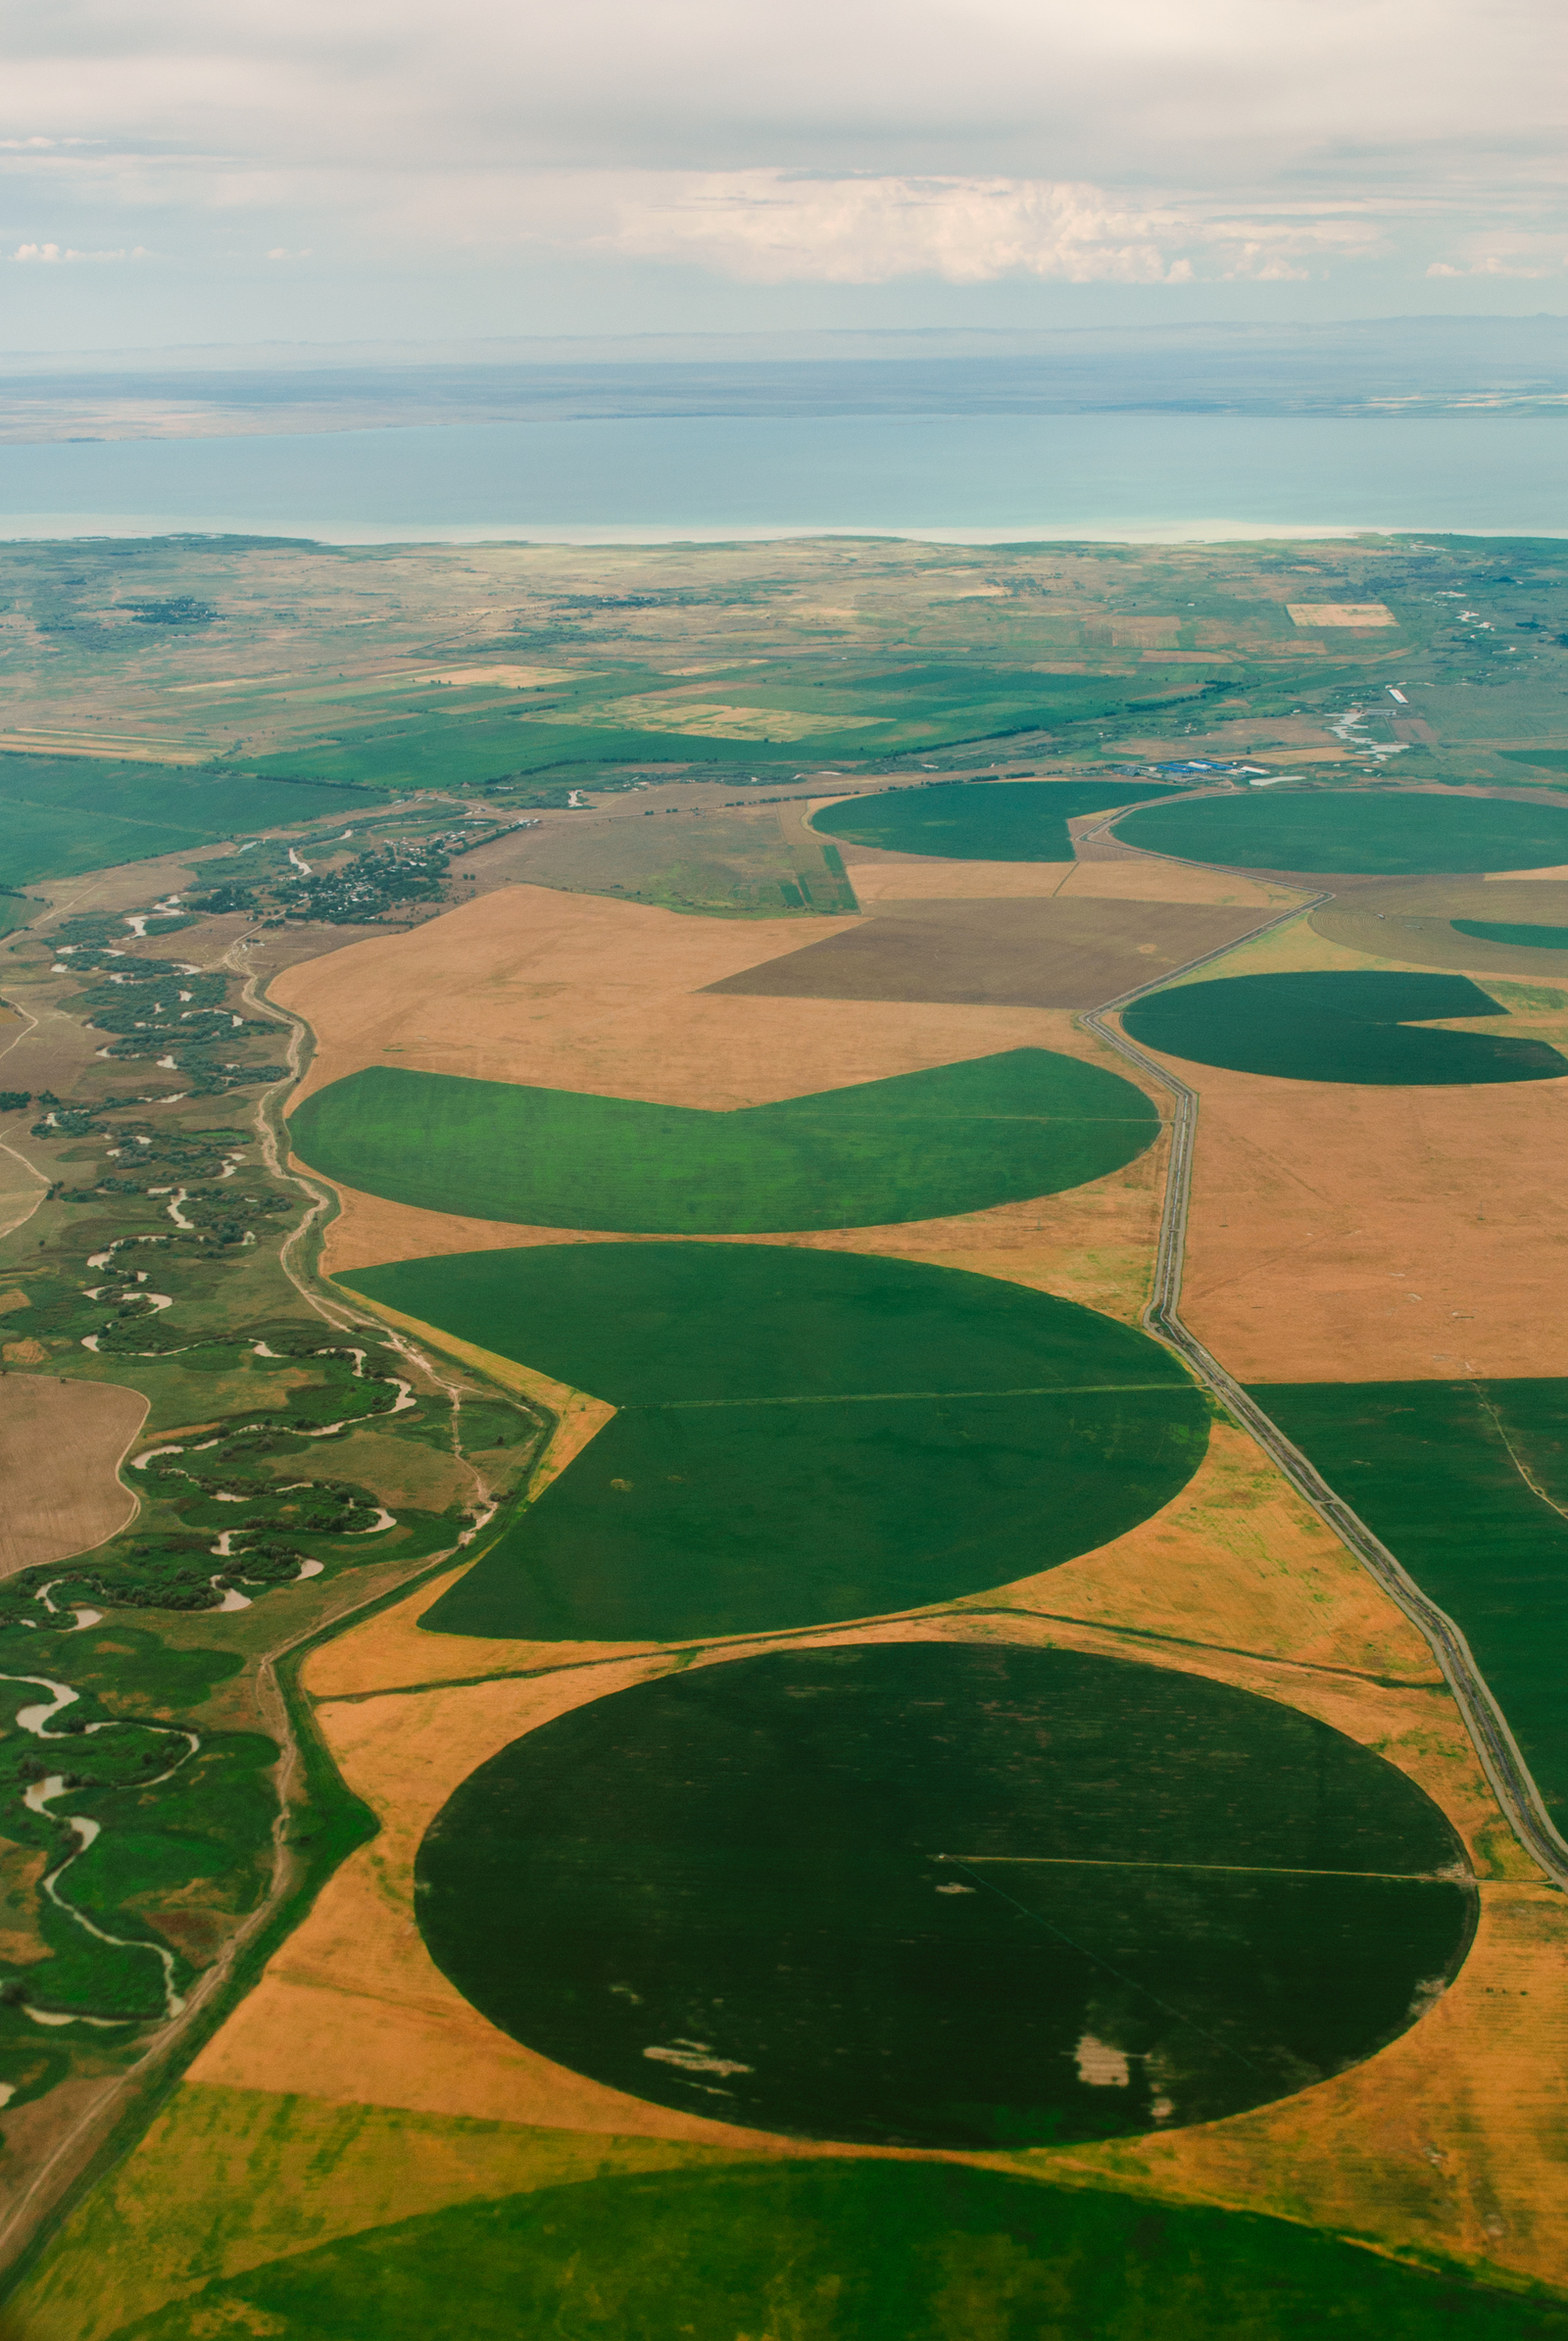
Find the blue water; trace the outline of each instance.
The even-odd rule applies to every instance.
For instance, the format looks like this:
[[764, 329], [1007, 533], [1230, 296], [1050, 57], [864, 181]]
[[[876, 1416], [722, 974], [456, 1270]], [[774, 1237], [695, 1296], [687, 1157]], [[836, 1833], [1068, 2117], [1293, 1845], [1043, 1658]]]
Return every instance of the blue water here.
[[1372, 530], [1568, 536], [1568, 415], [1333, 417], [1083, 414], [649, 417], [537, 420], [272, 436], [0, 446], [0, 537], [128, 535], [221, 530], [357, 542], [516, 538], [581, 542], [757, 537], [826, 530], [982, 540], [1092, 537], [1132, 540]]

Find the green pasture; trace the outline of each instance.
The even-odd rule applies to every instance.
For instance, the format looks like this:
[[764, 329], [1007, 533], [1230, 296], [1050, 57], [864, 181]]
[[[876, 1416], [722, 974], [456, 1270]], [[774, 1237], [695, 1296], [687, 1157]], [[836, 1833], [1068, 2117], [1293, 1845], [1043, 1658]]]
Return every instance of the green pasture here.
[[1310, 873], [1433, 874], [1550, 867], [1568, 861], [1568, 808], [1544, 804], [1411, 792], [1316, 790], [1299, 793], [1273, 790], [1140, 808], [1115, 824], [1115, 835], [1131, 846], [1185, 859], [1227, 866]]
[[1274, 1077], [1368, 1086], [1467, 1086], [1552, 1079], [1568, 1076], [1568, 1060], [1544, 1041], [1421, 1028], [1430, 1021], [1505, 1015], [1499, 1003], [1462, 975], [1350, 970], [1298, 971], [1191, 983], [1135, 1002], [1123, 1012], [1123, 1026], [1133, 1040], [1187, 1061]]
[[1172, 1355], [1135, 1330], [1061, 1299], [969, 1273], [864, 1255], [767, 1246], [662, 1244], [553, 1245], [394, 1264], [342, 1279], [358, 1292], [612, 1402], [621, 1410], [420, 1622], [430, 1631], [548, 1639], [672, 1639], [872, 1615], [974, 1593], [1094, 1549], [1159, 1509], [1196, 1470], [1207, 1442], [1205, 1406]]
[[1455, 918], [1449, 922], [1455, 932], [1486, 942], [1530, 949], [1568, 950], [1568, 926], [1521, 924]]
[[[748, 716], [779, 712], [779, 737], [757, 737], [750, 724], [726, 736], [660, 730], [661, 702], [644, 697], [668, 690], [672, 678], [664, 672], [583, 674], [559, 696], [571, 721], [542, 720], [538, 698], [509, 712], [428, 710], [345, 722], [340, 734], [259, 759], [253, 768], [264, 774], [397, 787], [474, 785], [556, 766], [659, 762], [734, 765], [751, 760], [840, 765], [1115, 716], [1196, 694], [1190, 672], [1152, 670], [1135, 690], [1122, 680], [1038, 676], [1020, 668], [970, 664], [888, 669], [822, 679], [819, 659], [808, 659], [798, 674], [780, 673], [760, 689], [755, 672], [704, 677], [703, 703], [735, 707]], [[845, 727], [790, 738], [789, 716], [846, 717]]]
[[1488, 2288], [1455, 2268], [1404, 2265], [1293, 2220], [1047, 2183], [963, 2166], [826, 2158], [664, 2174], [616, 2176], [462, 2204], [362, 2232], [218, 2280], [119, 2331], [112, 2341], [188, 2341], [192, 2333], [264, 2333], [285, 2341], [425, 2341], [451, 2332], [456, 2302], [467, 2341], [514, 2341], [520, 2334], [569, 2341], [736, 2341], [737, 2334], [787, 2335], [789, 2341], [1557, 2341], [1568, 2332], [1568, 2303]]
[[368, 1068], [314, 1094], [291, 1116], [293, 1150], [316, 1170], [362, 1191], [433, 1209], [529, 1225], [676, 1235], [781, 1232], [914, 1221], [1073, 1188], [1122, 1167], [1153, 1142], [1158, 1116], [1141, 1090], [1102, 1068], [1040, 1049], [1021, 1049], [727, 1113], [385, 1067]]
[[554, 2061], [642, 2098], [792, 2136], [958, 2150], [1076, 2143], [1224, 2118], [1343, 2071], [1407, 2027], [1421, 1979], [1450, 1976], [1468, 1943], [1475, 1896], [1446, 1872], [1464, 1857], [1448, 1824], [1421, 1789], [1375, 1754], [1293, 1709], [1198, 1677], [1059, 1650], [920, 1642], [760, 1654], [664, 1676], [583, 1705], [514, 1741], [464, 1782], [432, 1824], [416, 1858], [419, 1926], [442, 1972], [498, 2026]]
[[1534, 767], [1556, 774], [1568, 774], [1568, 749], [1532, 749], [1495, 752], [1503, 761]]
[[805, 745], [814, 759], [841, 762], [866, 756], [868, 734], [854, 732], [825, 741], [820, 737], [784, 749], [753, 741], [648, 732], [630, 728], [544, 724], [515, 717], [449, 718], [285, 751], [258, 760], [253, 767], [260, 774], [384, 789], [477, 786], [553, 767], [627, 763], [734, 764], [746, 757], [797, 756]]
[[0, 761], [0, 888], [204, 847], [244, 831], [307, 822], [343, 808], [341, 792], [199, 768], [178, 768], [82, 758], [48, 758], [3, 754]]
[[1464, 1633], [1559, 1827], [1568, 1826], [1568, 1717], [1561, 1688], [1568, 1655], [1568, 1524], [1558, 1506], [1568, 1504], [1568, 1379], [1508, 1379], [1484, 1381], [1259, 1386], [1252, 1394]]
[[944, 783], [892, 790], [874, 797], [854, 799], [818, 810], [810, 824], [820, 833], [860, 846], [952, 858], [1016, 861], [1071, 861], [1075, 853], [1066, 823], [1072, 817], [1112, 809], [1143, 798], [1176, 792], [1137, 779], [1118, 781]]

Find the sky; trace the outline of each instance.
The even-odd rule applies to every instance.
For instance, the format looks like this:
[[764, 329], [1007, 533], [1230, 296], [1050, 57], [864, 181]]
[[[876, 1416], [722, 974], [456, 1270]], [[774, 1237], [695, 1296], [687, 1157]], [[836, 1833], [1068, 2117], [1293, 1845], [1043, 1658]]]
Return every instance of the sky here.
[[11, 13], [0, 110], [0, 351], [91, 351], [170, 345], [817, 329], [1001, 328], [1448, 314], [1531, 314], [1568, 310], [1564, 39], [1556, 0], [56, 0]]

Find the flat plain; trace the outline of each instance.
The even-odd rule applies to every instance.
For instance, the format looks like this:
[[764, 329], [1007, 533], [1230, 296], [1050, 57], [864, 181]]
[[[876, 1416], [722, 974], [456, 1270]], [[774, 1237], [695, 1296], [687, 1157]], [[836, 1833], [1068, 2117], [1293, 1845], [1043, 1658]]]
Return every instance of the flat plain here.
[[[1563, 1897], [1514, 1834], [1428, 1642], [1224, 1406], [1148, 1328], [1178, 1082], [1198, 1098], [1183, 1314], [1464, 1630], [1547, 1800], [1560, 1810], [1561, 1116], [1568, 1079], [1563, 688], [1553, 550], [1387, 542], [1202, 551], [811, 545], [693, 550], [146, 548], [137, 576], [23, 548], [0, 644], [18, 692], [0, 761], [70, 810], [14, 870], [0, 1134], [18, 1181], [0, 1293], [24, 1474], [73, 1406], [94, 1425], [77, 1511], [50, 1511], [7, 1581], [5, 1727], [20, 1771], [0, 1844], [0, 2200], [17, 2341], [441, 2331], [460, 2292], [466, 2330], [967, 2340], [991, 2332], [1548, 2335], [1568, 2330]], [[147, 809], [146, 854], [107, 868], [80, 861], [81, 776]], [[1451, 620], [1456, 591], [1521, 629], [1512, 657]]]

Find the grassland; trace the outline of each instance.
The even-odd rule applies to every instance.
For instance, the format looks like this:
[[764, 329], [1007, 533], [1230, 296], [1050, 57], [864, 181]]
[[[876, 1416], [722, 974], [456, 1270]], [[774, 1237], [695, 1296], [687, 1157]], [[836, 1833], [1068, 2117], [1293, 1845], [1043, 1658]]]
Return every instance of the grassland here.
[[511, 853], [489, 851], [483, 858], [487, 873], [503, 869], [533, 885], [592, 894], [710, 917], [775, 918], [791, 915], [852, 912], [858, 907], [837, 848], [806, 833], [800, 826], [800, 798], [790, 798], [779, 807], [689, 802], [706, 794], [687, 787], [636, 790], [637, 818], [626, 805], [612, 798], [605, 807], [518, 835]]
[[752, 1632], [887, 1612], [953, 1597], [1054, 1565], [1118, 1534], [1173, 1496], [1202, 1458], [1204, 1408], [1168, 1354], [1129, 1328], [1058, 1299], [964, 1274], [854, 1254], [722, 1245], [564, 1245], [403, 1264], [357, 1274], [351, 1288], [409, 1316], [614, 1403], [621, 1410], [422, 1622], [433, 1632], [540, 1640], [632, 1641]]
[[1441, 1815], [1397, 1771], [1323, 1727], [1231, 1688], [1075, 1653], [906, 1645], [759, 1656], [631, 1687], [527, 1734], [467, 1780], [428, 1832], [418, 1862], [420, 1926], [439, 1967], [503, 2029], [566, 2066], [637, 2095], [794, 2136], [945, 2148], [1062, 2143], [1215, 2119], [1285, 2093], [1363, 2057], [1406, 2025], [1417, 1981], [1451, 1974], [1471, 1930], [1467, 1891], [1448, 1878], [1460, 1846]]
[[1075, 816], [1111, 810], [1135, 799], [1165, 794], [1157, 783], [1140, 781], [997, 782], [982, 786], [928, 783], [916, 790], [904, 788], [819, 809], [811, 823], [819, 832], [856, 845], [960, 860], [1070, 862], [1073, 849], [1066, 823]]
[[1559, 1079], [1568, 1074], [1568, 1059], [1543, 1039], [1423, 1030], [1423, 1022], [1504, 1016], [1508, 1011], [1465, 977], [1330, 968], [1230, 977], [1184, 985], [1133, 1003], [1122, 1016], [1130, 1037], [1181, 1059], [1277, 1078], [1380, 1087], [1471, 1086]]
[[[1335, 761], [1400, 745], [1406, 769], [1499, 777], [1497, 747], [1549, 736], [1559, 721], [1549, 559], [1522, 545], [1504, 581], [1472, 546], [1363, 542], [1343, 548], [958, 548], [850, 541], [703, 548], [340, 548], [218, 539], [200, 544], [8, 548], [1, 560], [0, 672], [8, 683], [8, 741], [18, 752], [228, 765], [366, 785], [509, 788], [523, 797], [607, 770], [671, 763], [730, 781], [788, 779], [800, 763], [955, 762], [976, 742], [1025, 766], [1047, 747], [1097, 762], [1108, 754], [1227, 753], [1283, 760], [1309, 746]], [[1285, 604], [1300, 598], [1385, 601], [1400, 622], [1370, 637], [1306, 638], [1289, 622]], [[1442, 592], [1485, 597], [1495, 629], [1481, 635], [1448, 620]], [[1397, 674], [1406, 703], [1380, 713], [1384, 674]], [[1333, 729], [1350, 708], [1361, 720], [1343, 741]]]
[[78, 758], [39, 757], [0, 753], [0, 885], [15, 888], [42, 878], [61, 877], [205, 847], [239, 834], [293, 823], [303, 823], [344, 809], [343, 794], [325, 787], [290, 785], [252, 776]]
[[1274, 1385], [1259, 1388], [1259, 1400], [1369, 1523], [1429, 1594], [1458, 1621], [1560, 1828], [1568, 1821], [1568, 1728], [1562, 1713], [1561, 1675], [1568, 1624], [1568, 1383], [1552, 1379]]
[[292, 1114], [294, 1150], [319, 1172], [394, 1201], [538, 1226], [659, 1234], [756, 1233], [912, 1221], [1072, 1188], [1120, 1168], [1153, 1141], [1158, 1119], [1140, 1091], [1100, 1067], [1039, 1049], [1024, 1049], [718, 1116], [690, 1108], [385, 1068], [367, 1069], [311, 1096]]
[[1558, 867], [1568, 858], [1568, 805], [1384, 790], [1275, 792], [1242, 798], [1214, 798], [1139, 809], [1115, 824], [1115, 834], [1132, 846], [1177, 857], [1245, 868], [1308, 873], [1410, 874]]

